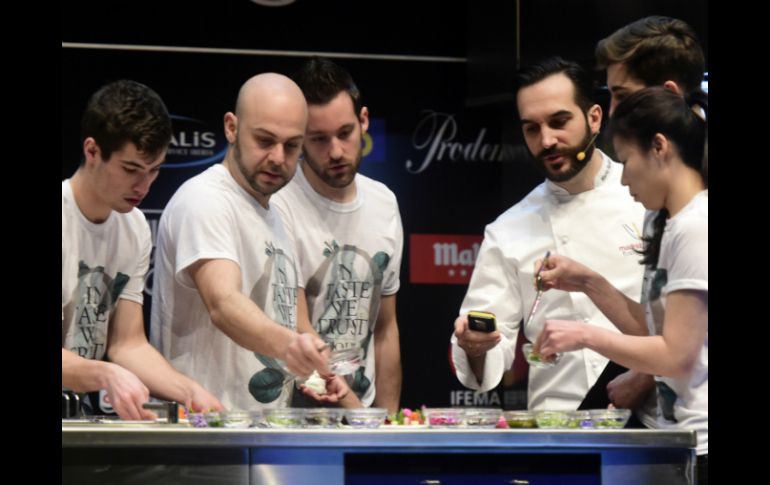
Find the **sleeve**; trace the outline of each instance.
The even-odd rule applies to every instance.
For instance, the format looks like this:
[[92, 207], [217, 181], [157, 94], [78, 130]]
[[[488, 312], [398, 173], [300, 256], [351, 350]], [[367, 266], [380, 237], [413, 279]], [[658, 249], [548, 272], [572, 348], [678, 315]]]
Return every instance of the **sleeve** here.
[[509, 261], [505, 256], [495, 231], [488, 225], [485, 234], [468, 290], [460, 308], [460, 314], [465, 314], [473, 310], [486, 311], [494, 313], [502, 336], [501, 342], [487, 353], [482, 383], [478, 382], [470, 367], [465, 351], [460, 348], [454, 335], [450, 339], [452, 346], [452, 358], [457, 377], [464, 386], [481, 391], [487, 391], [497, 386], [502, 378], [504, 371], [513, 365], [519, 325], [522, 317], [520, 286], [518, 280], [518, 269], [514, 261]]
[[668, 282], [661, 292], [665, 294], [680, 290], [699, 290], [708, 291], [708, 219], [693, 218], [682, 222], [670, 235], [669, 243], [663, 245], [661, 252], [661, 261], [663, 266], [667, 268], [668, 276]]
[[185, 270], [197, 261], [204, 259], [229, 259], [239, 265], [238, 248], [239, 233], [232, 209], [225, 195], [217, 192], [205, 194], [195, 193], [192, 197], [188, 191], [185, 197], [178, 199], [172, 210], [167, 213], [166, 227], [170, 240], [175, 242], [175, 263], [174, 272], [177, 282], [189, 288], [193, 288], [194, 284]]
[[393, 257], [389, 264], [384, 283], [382, 294], [386, 296], [396, 294], [400, 287], [400, 271], [403, 254], [403, 227], [398, 204], [393, 194], [394, 213], [390, 223], [394, 236]]
[[[131, 273], [124, 289], [120, 293], [119, 298], [143, 304], [143, 292], [145, 284], [145, 280], [149, 267], [152, 250], [152, 241], [151, 230], [144, 214], [137, 209], [136, 212], [131, 214], [132, 218], [130, 227], [133, 234], [128, 236], [135, 238], [136, 256], [136, 262]], [[116, 280], [120, 277], [116, 275]]]

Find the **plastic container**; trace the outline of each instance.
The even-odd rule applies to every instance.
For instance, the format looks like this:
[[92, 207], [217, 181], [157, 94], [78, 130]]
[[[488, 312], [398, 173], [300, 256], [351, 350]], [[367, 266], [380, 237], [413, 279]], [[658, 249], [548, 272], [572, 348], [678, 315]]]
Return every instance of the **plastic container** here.
[[336, 428], [341, 426], [341, 422], [344, 412], [342, 409], [336, 408], [310, 408], [304, 410], [304, 426], [310, 428]]
[[464, 417], [463, 408], [459, 408], [429, 408], [425, 410], [427, 424], [432, 428], [452, 428], [460, 426], [462, 424]]
[[548, 360], [544, 360], [541, 356], [533, 351], [533, 347], [531, 343], [526, 343], [522, 346], [522, 350], [527, 361], [531, 367], [542, 368], [549, 368], [555, 366], [561, 360], [561, 354], [556, 354]]
[[571, 429], [590, 429], [594, 428], [593, 420], [589, 411], [585, 410], [576, 410], [568, 413], [568, 419], [567, 427]]
[[356, 428], [377, 428], [383, 424], [387, 415], [387, 410], [383, 408], [359, 408], [357, 409], [349, 409], [345, 411], [347, 421], [350, 426]]
[[546, 410], [536, 412], [535, 419], [539, 428], [550, 429], [566, 428], [569, 421], [569, 415], [570, 411]]
[[494, 428], [496, 425], [502, 414], [502, 410], [498, 408], [465, 408], [463, 412], [464, 418], [464, 423], [467, 427], [476, 428]]
[[333, 351], [329, 360], [329, 368], [335, 375], [347, 375], [352, 374], [357, 371], [362, 364], [362, 350], [359, 346], [342, 350]]
[[598, 410], [591, 410], [590, 413], [594, 426], [599, 429], [619, 429], [624, 427], [630, 418], [631, 412], [629, 409], [602, 409]]
[[301, 428], [304, 424], [304, 409], [298, 408], [279, 408], [266, 411], [265, 418], [268, 426], [272, 428]]
[[537, 428], [537, 423], [535, 417], [535, 413], [530, 411], [523, 410], [521, 411], [505, 411], [503, 414], [507, 423], [510, 428]]

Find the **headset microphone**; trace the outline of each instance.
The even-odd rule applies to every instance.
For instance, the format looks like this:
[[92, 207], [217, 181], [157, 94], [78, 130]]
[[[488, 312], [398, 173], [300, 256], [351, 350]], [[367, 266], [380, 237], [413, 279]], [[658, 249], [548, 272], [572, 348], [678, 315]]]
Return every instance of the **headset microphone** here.
[[579, 152], [576, 157], [578, 161], [582, 161], [586, 158], [586, 153], [589, 149], [594, 143], [596, 139], [599, 134], [598, 130], [591, 138], [589, 142], [583, 151]]

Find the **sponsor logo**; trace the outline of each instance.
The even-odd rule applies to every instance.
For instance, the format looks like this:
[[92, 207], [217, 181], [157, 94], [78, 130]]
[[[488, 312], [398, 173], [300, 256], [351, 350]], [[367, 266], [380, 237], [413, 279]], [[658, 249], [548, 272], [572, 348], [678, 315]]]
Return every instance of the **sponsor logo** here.
[[215, 164], [223, 159], [227, 149], [227, 142], [220, 128], [215, 132], [202, 120], [172, 114], [173, 126], [173, 136], [167, 154], [167, 159], [161, 168], [170, 169], [187, 168]]
[[478, 235], [411, 234], [410, 239], [410, 282], [414, 284], [467, 284], [470, 279], [478, 254], [483, 237]]
[[406, 160], [405, 165], [407, 171], [413, 174], [417, 174], [426, 170], [434, 161], [439, 162], [446, 160], [453, 161], [480, 162], [493, 162], [514, 159], [514, 153], [513, 146], [499, 143], [490, 143], [485, 140], [487, 129], [482, 127], [472, 141], [457, 141], [458, 125], [454, 115], [427, 110], [423, 113], [423, 118], [418, 122], [412, 137], [412, 144], [415, 149], [425, 152], [424, 157], [421, 161]]
[[467, 390], [454, 390], [450, 392], [450, 400], [451, 406], [479, 406], [500, 407], [501, 403], [500, 396], [496, 391], [482, 392]]
[[620, 253], [625, 256], [634, 255], [638, 256], [640, 251], [642, 251], [643, 247], [642, 240], [642, 235], [639, 229], [633, 222], [632, 224], [623, 224], [622, 227], [636, 242], [626, 245], [619, 246]]
[[362, 155], [364, 160], [368, 162], [386, 162], [385, 123], [385, 119], [370, 118], [369, 128], [362, 138]]

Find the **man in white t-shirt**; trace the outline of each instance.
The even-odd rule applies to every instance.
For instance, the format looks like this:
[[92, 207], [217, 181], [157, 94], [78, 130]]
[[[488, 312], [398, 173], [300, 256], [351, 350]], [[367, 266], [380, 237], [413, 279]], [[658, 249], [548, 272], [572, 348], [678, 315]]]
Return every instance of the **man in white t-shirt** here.
[[[295, 386], [294, 377], [305, 377], [315, 371], [328, 376], [328, 351], [323, 350], [324, 342], [313, 335], [297, 333], [297, 274], [293, 249], [286, 239], [280, 218], [270, 206], [270, 197], [288, 182], [294, 174], [305, 132], [307, 107], [301, 90], [287, 77], [272, 72], [251, 77], [240, 89], [235, 110], [224, 115], [224, 129], [229, 146], [223, 161], [184, 183], [169, 201], [160, 220], [154, 276], [154, 297], [151, 319], [151, 340], [174, 365], [193, 376], [214, 392], [228, 409], [274, 408], [287, 406]], [[341, 379], [329, 379], [327, 398], [333, 401], [358, 401]]]
[[142, 309], [144, 281], [148, 268], [152, 246], [150, 228], [142, 212], [137, 208], [157, 176], [171, 138], [171, 122], [165, 106], [159, 96], [147, 86], [132, 81], [122, 80], [104, 86], [90, 98], [82, 122], [83, 161], [73, 176], [62, 182], [62, 387], [79, 393], [104, 390], [104, 402], [90, 400], [91, 412], [102, 415], [114, 410], [123, 419], [148, 419], [155, 415], [141, 407], [151, 395], [180, 402], [194, 409], [222, 409], [220, 402], [195, 382], [175, 370], [148, 342], [144, 330]]
[[398, 410], [402, 377], [398, 328], [396, 318], [396, 301], [403, 244], [403, 228], [395, 195], [383, 184], [357, 173], [362, 157], [362, 139], [369, 125], [368, 108], [362, 105], [360, 93], [348, 71], [328, 60], [316, 57], [306, 62], [294, 77], [308, 101], [308, 122], [302, 160], [294, 178], [275, 198], [275, 205], [281, 213], [298, 256], [300, 329], [317, 333], [336, 350], [358, 348], [363, 355], [363, 365], [347, 380], [364, 405], [387, 408], [392, 414]]

